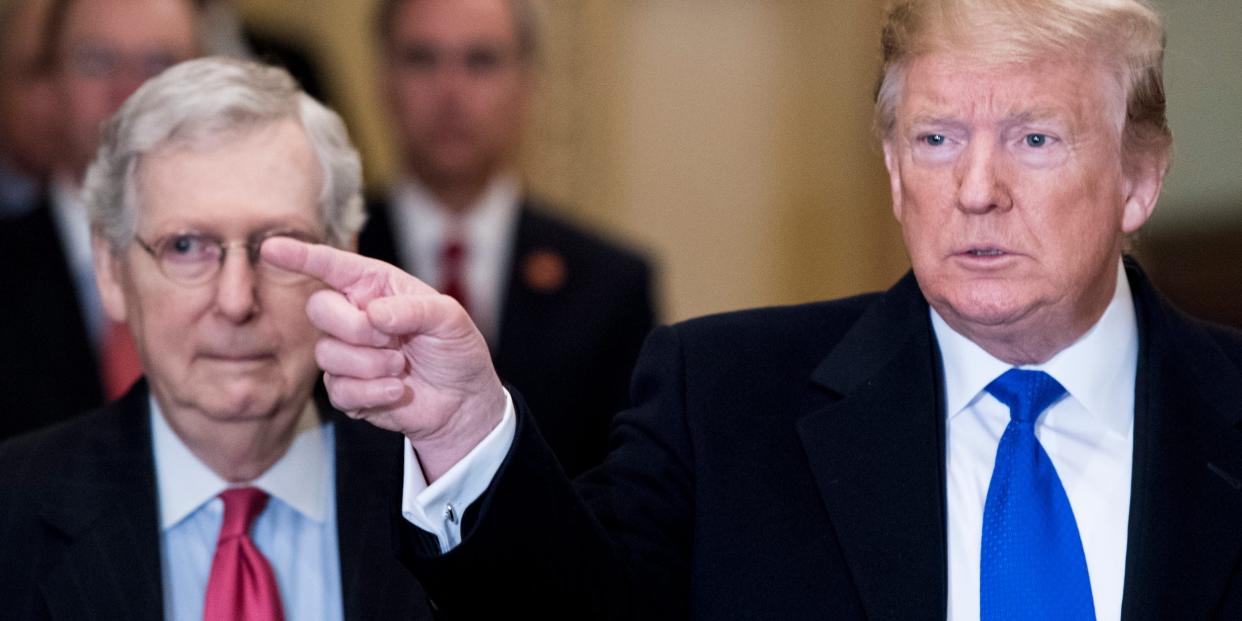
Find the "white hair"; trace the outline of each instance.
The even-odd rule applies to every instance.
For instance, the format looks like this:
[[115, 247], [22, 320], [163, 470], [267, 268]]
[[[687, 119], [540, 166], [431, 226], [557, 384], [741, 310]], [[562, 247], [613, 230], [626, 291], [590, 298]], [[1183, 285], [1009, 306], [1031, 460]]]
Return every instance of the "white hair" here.
[[348, 245], [366, 220], [361, 193], [362, 180], [360, 159], [339, 116], [300, 90], [293, 78], [282, 69], [240, 59], [211, 57], [187, 61], [171, 67], [139, 88], [105, 126], [101, 144], [86, 174], [83, 192], [93, 230], [105, 237], [115, 252], [132, 242], [136, 229], [137, 199], [135, 173], [143, 157], [167, 146], [211, 144], [285, 120], [295, 120], [302, 126], [324, 174], [318, 202], [327, 242], [337, 247]]

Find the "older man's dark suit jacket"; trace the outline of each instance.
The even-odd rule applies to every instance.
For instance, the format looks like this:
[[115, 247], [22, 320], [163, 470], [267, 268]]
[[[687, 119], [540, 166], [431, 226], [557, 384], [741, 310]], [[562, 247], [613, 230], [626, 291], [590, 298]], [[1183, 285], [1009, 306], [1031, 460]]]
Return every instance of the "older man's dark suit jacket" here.
[[[544, 437], [569, 473], [575, 475], [601, 462], [606, 452], [608, 429], [613, 414], [627, 406], [627, 388], [634, 363], [654, 320], [650, 267], [642, 257], [593, 235], [546, 212], [528, 199], [520, 205], [510, 269], [502, 304], [498, 342], [491, 343], [494, 365], [502, 379], [520, 389], [532, 407]], [[390, 221], [389, 205], [379, 200], [369, 203], [370, 218], [358, 241], [360, 253], [400, 265]], [[527, 272], [529, 258], [539, 255], [558, 258], [564, 267], [564, 281], [546, 289], [534, 286]]]
[[[488, 493], [467, 511], [465, 543], [440, 557], [426, 534], [400, 520], [402, 555], [444, 613], [473, 619], [496, 607], [583, 618], [806, 619], [945, 619], [947, 593], [945, 463], [942, 364], [924, 300], [912, 276], [886, 293], [811, 305], [744, 312], [696, 320], [654, 332], [641, 358], [633, 387], [637, 407], [615, 418], [612, 451], [604, 467], [579, 480], [575, 489], [555, 468], [522, 407], [515, 445]], [[1130, 264], [1141, 341], [1137, 383], [1132, 493], [1123, 610], [1126, 620], [1242, 619], [1242, 333], [1189, 319], [1168, 305]]]
[[[163, 614], [158, 505], [146, 386], [141, 381], [126, 396], [103, 409], [58, 426], [0, 444], [0, 618], [24, 621], [30, 619], [82, 620], [91, 619], [162, 620]], [[337, 513], [344, 614], [346, 620], [430, 619], [425, 593], [395, 558], [389, 512], [387, 486], [400, 485], [402, 454], [401, 437], [332, 412], [335, 431]]]
[[0, 290], [4, 296], [4, 303], [0, 305], [0, 440], [58, 422], [103, 405], [103, 396], [95, 350], [86, 328], [73, 278], [46, 199], [39, 207], [20, 216], [0, 222]]

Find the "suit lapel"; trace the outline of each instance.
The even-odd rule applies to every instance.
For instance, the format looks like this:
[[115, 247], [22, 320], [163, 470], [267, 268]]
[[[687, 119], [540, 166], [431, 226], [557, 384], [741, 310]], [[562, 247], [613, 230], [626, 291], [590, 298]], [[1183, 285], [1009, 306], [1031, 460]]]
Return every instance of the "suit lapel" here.
[[944, 517], [944, 458], [940, 360], [930, 330], [927, 307], [912, 276], [908, 276], [870, 308], [816, 370], [813, 380], [841, 397], [839, 401], [799, 421], [799, 431], [821, 493], [869, 617], [879, 619], [945, 618], [947, 585]]
[[154, 473], [145, 384], [141, 383], [116, 404], [110, 406], [90, 447], [70, 458], [77, 462], [67, 469], [72, 480], [62, 497], [47, 501], [39, 513], [47, 525], [66, 542], [62, 561], [39, 587], [54, 619], [124, 618], [129, 619], [163, 619], [158, 525]]
[[1178, 618], [1189, 619], [1213, 618], [1242, 556], [1242, 438], [1239, 432], [1239, 406], [1242, 402], [1242, 376], [1236, 363], [1224, 355], [1201, 324], [1193, 322], [1168, 305], [1148, 283], [1135, 264], [1127, 266], [1135, 295], [1141, 341], [1136, 400], [1134, 461], [1123, 612], [1126, 621]]
[[494, 345], [493, 358], [501, 368], [507, 367], [506, 357], [509, 352], [521, 352], [532, 345], [522, 341], [530, 335], [523, 327], [529, 325], [529, 318], [537, 312], [535, 294], [524, 282], [521, 273], [522, 261], [532, 250], [538, 236], [537, 225], [527, 205], [524, 201], [519, 207], [514, 243], [511, 255], [511, 262], [504, 292], [500, 318], [500, 329]]

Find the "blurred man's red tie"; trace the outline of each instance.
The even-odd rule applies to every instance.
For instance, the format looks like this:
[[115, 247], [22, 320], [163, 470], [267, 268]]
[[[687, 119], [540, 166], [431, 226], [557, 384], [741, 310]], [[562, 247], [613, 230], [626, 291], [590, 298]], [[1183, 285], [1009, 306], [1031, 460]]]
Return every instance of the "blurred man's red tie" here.
[[456, 299], [466, 311], [470, 312], [464, 276], [465, 269], [464, 264], [467, 251], [464, 243], [460, 238], [452, 236], [446, 239], [441, 251], [441, 276], [442, 288], [441, 292]]
[[205, 597], [204, 621], [283, 621], [283, 612], [276, 580], [270, 564], [254, 544], [249, 534], [250, 526], [269, 501], [268, 494], [254, 487], [228, 489], [219, 495], [224, 503], [224, 516]]
[[101, 350], [101, 379], [106, 399], [111, 401], [124, 394], [142, 373], [141, 362], [131, 334], [125, 323], [109, 321]]

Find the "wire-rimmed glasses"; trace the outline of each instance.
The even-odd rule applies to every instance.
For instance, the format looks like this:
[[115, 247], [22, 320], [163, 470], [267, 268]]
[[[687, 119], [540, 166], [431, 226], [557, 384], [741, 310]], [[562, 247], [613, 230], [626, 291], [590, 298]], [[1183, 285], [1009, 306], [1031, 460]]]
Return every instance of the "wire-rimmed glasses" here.
[[300, 273], [285, 270], [260, 260], [259, 250], [263, 242], [272, 237], [287, 237], [309, 243], [323, 243], [320, 239], [309, 234], [294, 230], [273, 230], [253, 234], [246, 241], [225, 242], [213, 235], [189, 232], [168, 234], [149, 244], [135, 235], [135, 242], [154, 259], [160, 271], [170, 280], [189, 287], [204, 284], [218, 275], [231, 248], [242, 247], [246, 249], [247, 259], [259, 278], [265, 281], [280, 285], [296, 284], [310, 278]]

